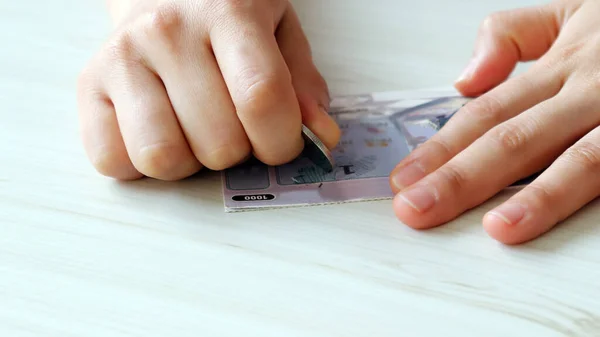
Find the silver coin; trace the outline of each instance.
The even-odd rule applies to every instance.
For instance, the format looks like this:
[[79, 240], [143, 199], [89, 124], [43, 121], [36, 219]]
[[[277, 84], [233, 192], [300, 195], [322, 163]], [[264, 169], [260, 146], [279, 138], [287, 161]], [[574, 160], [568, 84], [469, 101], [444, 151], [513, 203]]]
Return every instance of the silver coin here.
[[335, 162], [332, 155], [330, 151], [320, 139], [309, 129], [303, 124], [302, 129], [303, 137], [305, 142], [305, 146], [303, 151], [303, 155], [313, 162], [313, 163], [327, 172], [331, 172], [334, 168]]

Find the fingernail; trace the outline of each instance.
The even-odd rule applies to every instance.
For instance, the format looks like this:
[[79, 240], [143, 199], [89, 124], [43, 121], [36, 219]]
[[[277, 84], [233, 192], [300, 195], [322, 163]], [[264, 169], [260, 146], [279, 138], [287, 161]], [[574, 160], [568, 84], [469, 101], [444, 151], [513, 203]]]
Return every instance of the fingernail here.
[[397, 189], [401, 190], [415, 183], [421, 179], [425, 177], [426, 173], [423, 167], [417, 162], [413, 162], [404, 167], [397, 170], [392, 178], [392, 182]]
[[335, 148], [338, 144], [339, 140], [341, 136], [341, 131], [335, 119], [329, 113], [326, 107], [322, 106], [319, 106], [319, 111], [324, 115], [328, 117], [319, 119], [321, 123], [318, 127], [319, 131], [323, 136], [322, 140], [329, 149]]
[[398, 197], [408, 205], [420, 213], [425, 212], [430, 209], [436, 204], [437, 198], [432, 189], [426, 186], [419, 186], [398, 195]]
[[471, 78], [477, 67], [478, 63], [478, 59], [474, 56], [469, 62], [465, 69], [464, 69], [462, 73], [455, 82], [455, 83], [459, 83]]
[[500, 206], [494, 210], [491, 211], [487, 214], [498, 218], [504, 222], [508, 225], [512, 226], [517, 224], [524, 218], [526, 210], [522, 205], [513, 203], [511, 204], [505, 204]]

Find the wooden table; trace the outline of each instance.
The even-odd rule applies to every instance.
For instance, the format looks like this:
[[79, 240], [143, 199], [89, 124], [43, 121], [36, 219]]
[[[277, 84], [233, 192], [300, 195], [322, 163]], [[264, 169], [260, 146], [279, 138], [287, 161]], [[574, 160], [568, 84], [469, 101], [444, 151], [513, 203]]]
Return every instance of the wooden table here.
[[[237, 336], [303, 336], [600, 336], [600, 202], [591, 204], [545, 237], [523, 246], [506, 247], [490, 239], [481, 228], [482, 214], [510, 196], [507, 191], [444, 227], [424, 232], [413, 231], [397, 221], [388, 201], [234, 214], [224, 214], [218, 174], [204, 174], [179, 182], [140, 181], [122, 184], [97, 175], [88, 162], [80, 144], [75, 99], [75, 76], [107, 36], [110, 28], [102, 1], [0, 1], [0, 205], [0, 337], [51, 336]], [[426, 1], [296, 0], [296, 5], [314, 49], [315, 58], [334, 94], [450, 86], [469, 58], [479, 22], [490, 12], [532, 3], [536, 1]]]

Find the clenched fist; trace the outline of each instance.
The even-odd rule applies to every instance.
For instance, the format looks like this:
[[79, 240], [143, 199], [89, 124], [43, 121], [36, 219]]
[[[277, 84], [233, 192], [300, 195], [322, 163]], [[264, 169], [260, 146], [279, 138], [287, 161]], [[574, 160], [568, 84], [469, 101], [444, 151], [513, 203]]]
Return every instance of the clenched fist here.
[[266, 164], [275, 165], [290, 161], [299, 155], [303, 147], [301, 128], [303, 122], [332, 149], [339, 140], [340, 130], [326, 112], [329, 101], [327, 86], [312, 61], [310, 48], [297, 17], [288, 0], [140, 0], [109, 2], [116, 28], [107, 42], [79, 76], [78, 97], [83, 142], [89, 158], [99, 172], [110, 177], [127, 180], [146, 176], [164, 180], [176, 180], [192, 175], [203, 167], [219, 170], [233, 166], [253, 155]]

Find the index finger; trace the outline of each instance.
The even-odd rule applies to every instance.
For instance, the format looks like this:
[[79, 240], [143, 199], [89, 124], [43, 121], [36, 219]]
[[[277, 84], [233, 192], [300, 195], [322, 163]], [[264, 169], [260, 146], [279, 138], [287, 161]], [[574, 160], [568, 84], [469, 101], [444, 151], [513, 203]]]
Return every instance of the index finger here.
[[301, 134], [302, 120], [300, 107], [293, 87], [290, 73], [276, 41], [275, 30], [277, 18], [273, 14], [275, 10], [252, 6], [243, 7], [229, 6], [225, 13], [215, 25], [210, 33], [210, 38], [215, 55], [240, 120], [252, 145], [255, 157], [267, 164], [276, 165], [291, 161], [299, 155], [303, 148], [303, 140]]
[[551, 72], [535, 72], [532, 68], [532, 71], [513, 79], [465, 105], [444, 127], [429, 140], [416, 149], [395, 168], [389, 177], [392, 188], [396, 193], [415, 183], [439, 168], [495, 126], [507, 120], [556, 95], [562, 87], [562, 78]]

